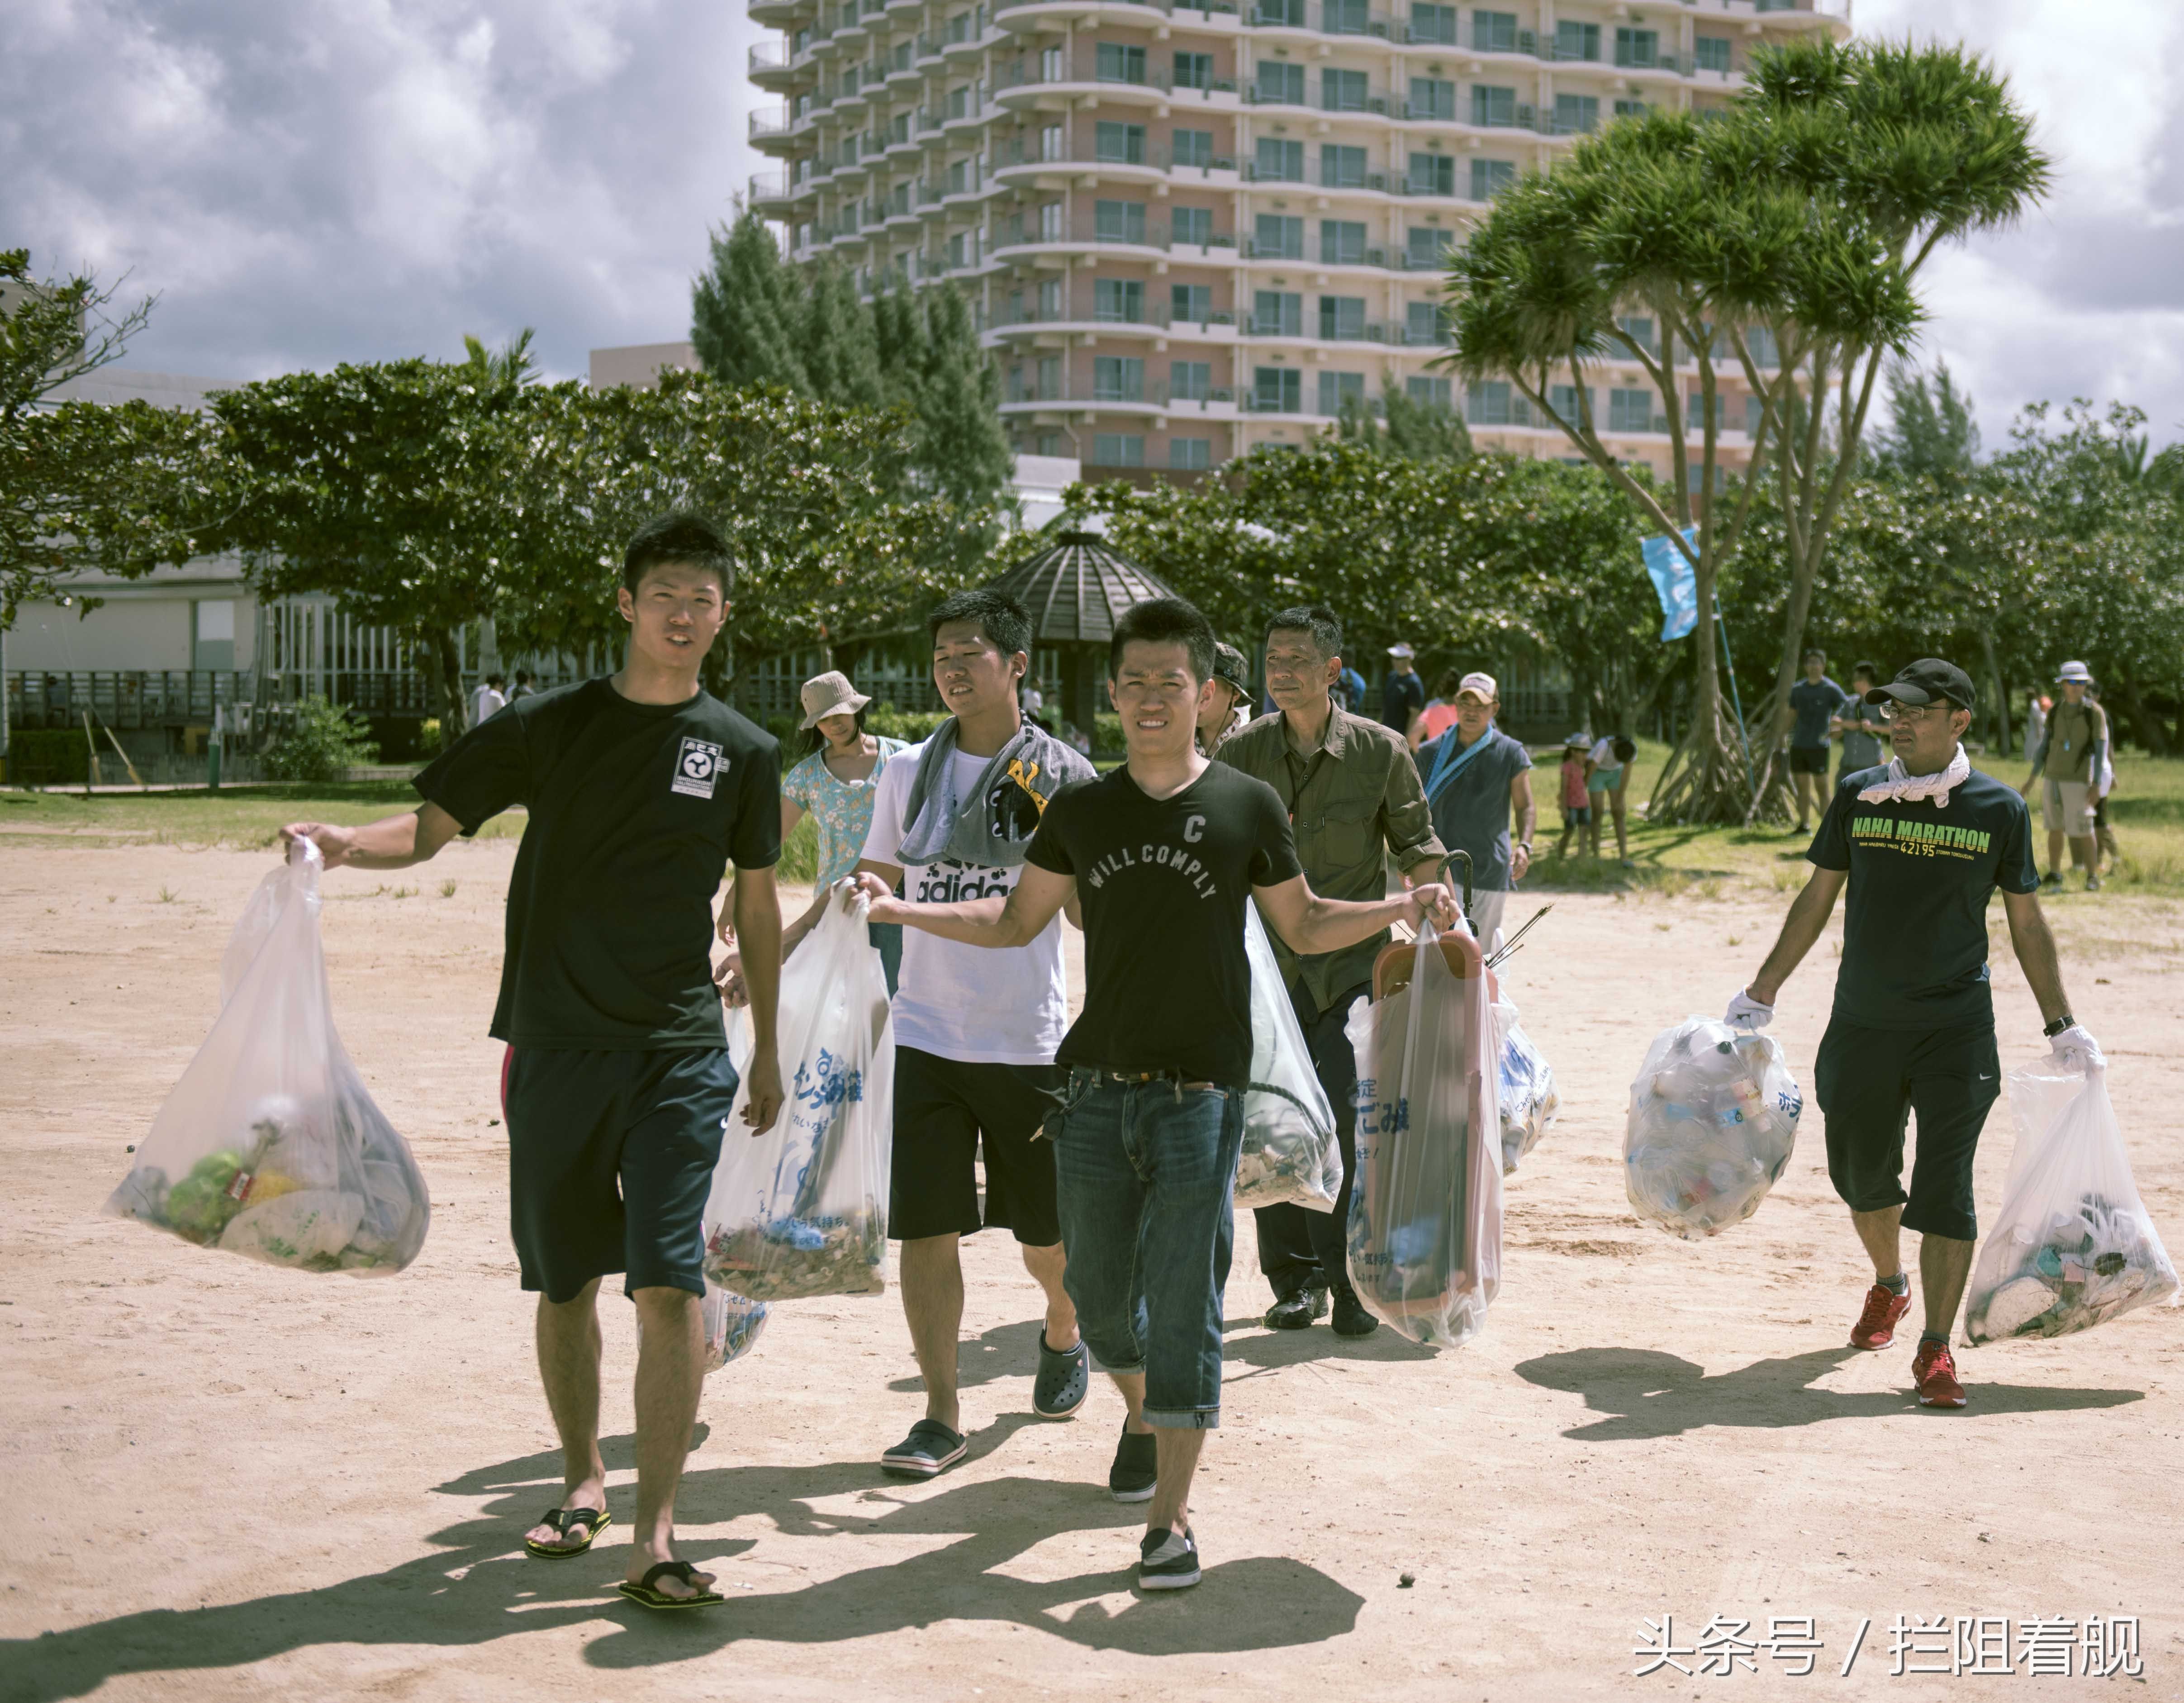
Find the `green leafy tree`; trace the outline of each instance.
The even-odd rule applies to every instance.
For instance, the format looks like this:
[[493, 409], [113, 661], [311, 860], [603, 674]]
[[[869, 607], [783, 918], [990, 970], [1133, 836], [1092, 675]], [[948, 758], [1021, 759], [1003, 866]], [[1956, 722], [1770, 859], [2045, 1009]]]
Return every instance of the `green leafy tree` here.
[[1465, 423], [1452, 410], [1416, 400], [1397, 388], [1390, 377], [1386, 379], [1378, 410], [1379, 418], [1351, 399], [1345, 399], [1334, 432], [1337, 437], [1381, 452], [1414, 460], [1457, 459], [1474, 453]]
[[981, 347], [968, 304], [959, 291], [945, 284], [926, 289], [919, 299], [925, 321], [922, 368], [915, 407], [918, 429], [914, 462], [925, 486], [966, 508], [994, 503], [1003, 494], [1013, 471], [1013, 459], [1000, 413], [1000, 393], [999, 373]]
[[1977, 465], [1980, 438], [1970, 395], [1958, 389], [1946, 363], [1937, 361], [1932, 378], [1900, 361], [1892, 366], [1887, 377], [1891, 422], [1873, 433], [1868, 449], [1872, 465], [1880, 472], [1927, 477], [1945, 483], [1961, 483], [1970, 478]]
[[828, 255], [813, 270], [802, 309], [800, 349], [811, 395], [844, 406], [880, 407], [886, 401], [874, 315], [859, 298], [851, 272], [838, 259]]
[[803, 391], [811, 388], [801, 354], [804, 291], [794, 274], [783, 261], [773, 233], [755, 215], [744, 209], [725, 229], [716, 228], [710, 236], [710, 265], [693, 284], [693, 342], [703, 369], [728, 385], [777, 384]]
[[292, 782], [326, 782], [341, 779], [348, 768], [376, 762], [380, 748], [370, 736], [367, 726], [355, 712], [315, 695], [301, 701], [295, 707], [291, 725], [276, 736], [263, 758], [264, 773], [268, 779]]

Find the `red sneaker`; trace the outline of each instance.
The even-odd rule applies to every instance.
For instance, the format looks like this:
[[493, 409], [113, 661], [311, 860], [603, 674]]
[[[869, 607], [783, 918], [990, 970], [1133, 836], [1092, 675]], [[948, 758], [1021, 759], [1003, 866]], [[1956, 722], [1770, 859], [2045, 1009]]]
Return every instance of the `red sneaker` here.
[[1850, 1341], [1854, 1347], [1868, 1351], [1886, 1348], [1892, 1342], [1894, 1328], [1909, 1306], [1908, 1290], [1900, 1295], [1884, 1284], [1875, 1283], [1869, 1291], [1859, 1318], [1851, 1332]]
[[1946, 1343], [1923, 1340], [1914, 1359], [1913, 1371], [1918, 1390], [1918, 1404], [1926, 1407], [1960, 1409], [1966, 1405], [1966, 1393], [1958, 1380], [1951, 1349]]

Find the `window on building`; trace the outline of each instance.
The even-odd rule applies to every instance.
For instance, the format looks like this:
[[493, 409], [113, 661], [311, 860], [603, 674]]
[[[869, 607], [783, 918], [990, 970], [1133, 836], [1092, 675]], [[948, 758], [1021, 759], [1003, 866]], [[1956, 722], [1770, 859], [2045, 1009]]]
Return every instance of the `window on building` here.
[[1756, 395], [1747, 395], [1745, 399], [1745, 431], [1747, 436], [1758, 437], [1763, 410], [1763, 399]]
[[1094, 400], [1107, 402], [1137, 402], [1144, 399], [1144, 360], [1139, 357], [1095, 356], [1094, 360]]
[[1422, 3], [1411, 6], [1410, 40], [1414, 42], [1455, 46], [1457, 42], [1458, 14], [1454, 5]]
[[1144, 319], [1145, 286], [1141, 281], [1100, 278], [1095, 282], [1095, 319], [1106, 323], [1141, 323]]
[[1064, 56], [1062, 48], [1059, 45], [1048, 47], [1041, 50], [1039, 60], [1041, 81], [1047, 83], [1059, 82], [1064, 79]]
[[1251, 21], [1255, 25], [1304, 28], [1306, 23], [1305, 0], [1255, 0]]
[[1414, 404], [1446, 411], [1451, 410], [1451, 383], [1448, 378], [1427, 376], [1414, 376], [1406, 379], [1405, 388], [1407, 398]]
[[1613, 102], [1613, 115], [1618, 118], [1630, 116], [1641, 116], [1650, 109], [1648, 103], [1641, 99], [1618, 98]]
[[1170, 395], [1173, 401], [1206, 401], [1212, 397], [1211, 363], [1206, 361], [1174, 360], [1170, 363]]
[[[1687, 431], [1703, 431], [1706, 426], [1707, 412], [1704, 391], [1696, 389], [1688, 393], [1685, 424]], [[1718, 391], [1714, 399], [1713, 415], [1715, 430], [1719, 432], [1724, 423], [1723, 405], [1724, 399]]]
[[1048, 125], [1041, 128], [1039, 142], [1039, 156], [1042, 160], [1058, 161], [1063, 159], [1066, 147], [1064, 126], [1058, 125]]
[[1413, 151], [1408, 157], [1407, 188], [1411, 194], [1451, 196], [1455, 193], [1455, 160], [1450, 156]]
[[951, 236], [948, 240], [946, 251], [948, 265], [951, 268], [961, 268], [969, 263], [968, 233], [959, 233]]
[[1364, 264], [1367, 226], [1362, 221], [1323, 220], [1320, 224], [1320, 260], [1323, 265], [1360, 265]]
[[1295, 413], [1301, 410], [1301, 374], [1296, 368], [1262, 366], [1254, 369], [1253, 405], [1254, 411]]
[[1619, 66], [1646, 67], [1655, 65], [1658, 60], [1658, 33], [1654, 30], [1624, 25], [1617, 27], [1615, 34], [1615, 63]]
[[1172, 132], [1173, 164], [1178, 168], [1210, 168], [1213, 161], [1213, 134], [1211, 131], [1178, 128]]
[[1362, 146], [1323, 143], [1320, 148], [1320, 184], [1330, 188], [1362, 188], [1367, 185], [1368, 149]]
[[1471, 89], [1471, 122], [1476, 126], [1499, 127], [1513, 126], [1516, 116], [1516, 90], [1513, 87], [1474, 85]]
[[1212, 240], [1212, 209], [1206, 208], [1178, 207], [1173, 210], [1173, 240], [1178, 246], [1209, 246]]
[[1483, 51], [1515, 52], [1518, 42], [1518, 15], [1513, 13], [1475, 9], [1473, 14], [1474, 49]]
[[1013, 404], [1027, 400], [1029, 394], [1026, 388], [1024, 367], [1019, 363], [1009, 366], [1006, 370], [1005, 395], [1007, 402]]
[[1369, 0], [1323, 0], [1323, 26], [1327, 33], [1361, 35], [1367, 33], [1370, 25]]
[[1212, 286], [1201, 283], [1178, 283], [1171, 285], [1170, 317], [1173, 323], [1179, 325], [1204, 324], [1210, 321], [1213, 311]]
[[1095, 203], [1095, 240], [1105, 243], [1144, 243], [1145, 240], [1145, 205], [1143, 202], [1099, 199]]
[[1340, 112], [1355, 112], [1366, 110], [1368, 96], [1368, 76], [1365, 71], [1323, 67], [1322, 76], [1322, 109]]
[[1262, 137], [1256, 142], [1255, 176], [1261, 181], [1303, 181], [1305, 178], [1304, 147], [1303, 142]]
[[1632, 343], [1648, 355], [1658, 358], [1659, 351], [1653, 320], [1649, 316], [1621, 316], [1618, 321], [1618, 327]]
[[1599, 101], [1596, 96], [1558, 92], [1555, 99], [1555, 132], [1564, 135], [1585, 133], [1595, 130], [1598, 124]]
[[1698, 70], [1724, 73], [1730, 71], [1732, 43], [1730, 38], [1698, 34], [1694, 40], [1694, 59]]
[[1513, 184], [1517, 169], [1513, 162], [1475, 157], [1470, 160], [1470, 199], [1480, 202], [1487, 201]]
[[1262, 213], [1256, 215], [1252, 251], [1255, 258], [1302, 259], [1304, 251], [1304, 221], [1302, 217]]
[[1060, 431], [1049, 429], [1034, 433], [1034, 453], [1042, 456], [1061, 456], [1064, 452], [1063, 435]]
[[1407, 115], [1409, 119], [1454, 122], [1456, 116], [1456, 84], [1451, 80], [1415, 76], [1410, 79]]
[[1557, 24], [1554, 56], [1557, 60], [1583, 62], [1596, 61], [1601, 58], [1602, 32], [1599, 24], [1563, 20]]
[[1306, 74], [1304, 66], [1279, 60], [1262, 60], [1257, 66], [1256, 89], [1260, 103], [1304, 104], [1306, 101]]
[[1254, 335], [1301, 337], [1301, 293], [1258, 289], [1254, 294], [1252, 332]]
[[1097, 80], [1103, 82], [1143, 84], [1146, 81], [1146, 50], [1143, 47], [1101, 42], [1096, 46], [1095, 69]]
[[1746, 346], [1756, 367], [1771, 371], [1780, 366], [1780, 351], [1774, 335], [1770, 327], [1762, 325], [1753, 325], [1745, 330]]
[[1178, 88], [1211, 89], [1215, 80], [1213, 55], [1209, 53], [1178, 52], [1173, 54], [1173, 85]]
[[1145, 163], [1146, 128], [1144, 125], [1102, 120], [1095, 124], [1095, 158], [1101, 162], [1136, 165]]
[[1591, 387], [1585, 387], [1581, 398], [1579, 388], [1573, 385], [1558, 384], [1549, 387], [1548, 400], [1554, 411], [1565, 422], [1575, 426], [1583, 419], [1590, 419], [1596, 427], [1597, 417], [1594, 411], [1595, 399]]
[[1645, 389], [1618, 388], [1610, 389], [1608, 427], [1611, 432], [1649, 432], [1653, 429], [1655, 399], [1653, 392]]
[[1437, 303], [1413, 301], [1406, 304], [1406, 343], [1414, 346], [1438, 345], [1448, 341], [1448, 327], [1446, 310]]
[[1209, 469], [1211, 465], [1211, 439], [1204, 437], [1172, 437], [1169, 440], [1169, 468], [1177, 471], [1201, 471]]
[[1436, 227], [1413, 226], [1407, 228], [1406, 252], [1408, 265], [1414, 269], [1437, 270], [1446, 264], [1448, 251], [1453, 245], [1453, 233]]
[[192, 603], [192, 667], [198, 670], [227, 671], [235, 668], [237, 607], [233, 600], [204, 600]]
[[1094, 436], [1094, 463], [1098, 466], [1123, 467], [1142, 467], [1145, 464], [1145, 438], [1142, 433], [1095, 433]]
[[1467, 397], [1467, 416], [1470, 423], [1479, 425], [1507, 425], [1513, 423], [1512, 388], [1507, 382], [1487, 381], [1470, 385]]
[[1323, 371], [1318, 376], [1318, 413], [1327, 417], [1342, 414], [1346, 403], [1352, 409], [1362, 410], [1364, 404], [1364, 374], [1358, 372]]
[[1324, 340], [1360, 340], [1365, 336], [1366, 304], [1363, 298], [1322, 294], [1318, 299], [1318, 337]]
[[1055, 321], [1064, 317], [1064, 285], [1061, 280], [1047, 280], [1039, 283], [1038, 295], [1039, 315], [1043, 321]]
[[1053, 201], [1040, 204], [1039, 210], [1039, 240], [1046, 243], [1062, 241], [1064, 206], [1061, 202]]
[[1060, 399], [1062, 393], [1062, 358], [1058, 355], [1044, 355], [1038, 358], [1037, 367], [1038, 399], [1044, 401]]

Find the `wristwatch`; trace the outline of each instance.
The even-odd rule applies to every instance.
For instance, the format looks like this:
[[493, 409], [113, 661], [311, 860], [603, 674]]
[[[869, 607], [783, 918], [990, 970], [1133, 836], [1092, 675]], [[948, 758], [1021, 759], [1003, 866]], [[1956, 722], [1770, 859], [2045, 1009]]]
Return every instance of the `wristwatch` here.
[[2046, 1025], [2043, 1030], [2043, 1036], [2051, 1039], [2075, 1025], [2075, 1018], [2067, 1013]]

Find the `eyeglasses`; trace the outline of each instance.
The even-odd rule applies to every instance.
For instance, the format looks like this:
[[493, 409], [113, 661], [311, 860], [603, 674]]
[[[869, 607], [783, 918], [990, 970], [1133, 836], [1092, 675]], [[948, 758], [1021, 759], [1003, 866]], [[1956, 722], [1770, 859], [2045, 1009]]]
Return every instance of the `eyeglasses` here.
[[1892, 700], [1880, 707], [1880, 718], [1886, 722], [1923, 723], [1937, 715], [1946, 716], [1958, 706], [1945, 700], [1919, 706], [1908, 705]]

